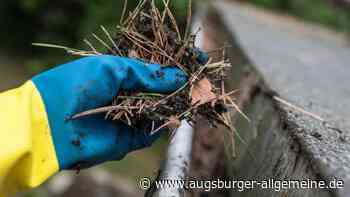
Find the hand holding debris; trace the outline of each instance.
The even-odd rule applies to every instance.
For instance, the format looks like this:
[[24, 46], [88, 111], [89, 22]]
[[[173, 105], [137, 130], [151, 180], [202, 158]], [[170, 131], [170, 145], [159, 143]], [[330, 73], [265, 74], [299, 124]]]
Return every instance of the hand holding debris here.
[[[170, 69], [174, 71], [174, 66], [183, 73], [179, 75], [175, 73], [175, 83], [185, 75], [187, 80], [181, 86], [178, 82], [171, 92], [166, 93], [159, 89], [168, 83], [163, 72], [150, 68], [153, 72], [127, 73], [128, 81], [124, 88], [120, 89], [114, 85], [114, 98], [111, 103], [106, 102], [100, 107], [94, 108], [90, 106], [86, 108], [76, 109], [77, 114], [71, 114], [73, 119], [79, 119], [102, 113], [108, 121], [118, 123], [122, 122], [134, 129], [148, 131], [152, 135], [164, 129], [172, 131], [179, 127], [182, 120], [186, 120], [191, 123], [195, 123], [198, 116], [206, 118], [210, 126], [215, 127], [219, 125], [225, 125], [232, 133], [236, 131], [231, 123], [230, 109], [235, 109], [243, 115], [231, 96], [237, 91], [226, 91], [224, 82], [230, 71], [231, 65], [225, 58], [224, 49], [218, 51], [223, 53], [222, 58], [211, 58], [195, 46], [196, 33], [190, 33], [191, 8], [189, 11], [186, 29], [181, 31], [170, 8], [170, 1], [163, 1], [164, 9], [159, 9], [153, 0], [141, 0], [135, 10], [127, 14], [125, 6], [120, 23], [112, 35], [105, 27], [101, 26], [103, 38], [92, 33], [93, 42], [90, 38], [83, 39], [89, 49], [83, 50], [49, 44], [34, 44], [40, 46], [64, 49], [68, 54], [80, 56], [102, 56], [106, 54], [117, 57], [126, 57], [136, 59], [143, 63], [146, 67], [150, 65], [159, 64], [162, 69]], [[139, 81], [143, 85], [131, 83], [133, 78], [142, 77], [146, 81]], [[148, 80], [153, 81], [160, 84], [150, 84]], [[129, 88], [128, 84], [133, 84]]]
[[[82, 118], [73, 120], [72, 116], [80, 112], [101, 107], [112, 104], [112, 100], [122, 92], [135, 94], [135, 97], [152, 98], [159, 95], [171, 93], [184, 85], [187, 80], [186, 74], [178, 68], [174, 67], [163, 67], [157, 64], [146, 64], [137, 60], [120, 57], [104, 55], [80, 59], [55, 68], [51, 70], [36, 76], [33, 80], [39, 90], [44, 101], [50, 123], [53, 139], [58, 160], [60, 165], [60, 169], [77, 169], [89, 167], [106, 161], [119, 160], [123, 158], [128, 152], [149, 146], [159, 137], [159, 133], [153, 135], [147, 130], [132, 128], [121, 121], [115, 122], [105, 119], [105, 114], [97, 114]], [[128, 107], [115, 105], [113, 110], [119, 110], [125, 112], [120, 116], [129, 120], [134, 118], [128, 110], [134, 110], [133, 106]], [[143, 91], [142, 95], [138, 93]], [[149, 123], [144, 122], [145, 125]]]

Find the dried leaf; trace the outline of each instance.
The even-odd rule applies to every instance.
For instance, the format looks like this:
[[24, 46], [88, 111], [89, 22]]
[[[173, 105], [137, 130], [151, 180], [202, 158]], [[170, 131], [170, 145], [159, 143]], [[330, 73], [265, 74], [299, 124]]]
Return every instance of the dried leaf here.
[[191, 100], [192, 105], [198, 104], [199, 105], [200, 105], [211, 102], [216, 99], [216, 95], [213, 91], [213, 86], [209, 80], [207, 79], [209, 78], [204, 78], [194, 84], [192, 88], [191, 94], [192, 102]]

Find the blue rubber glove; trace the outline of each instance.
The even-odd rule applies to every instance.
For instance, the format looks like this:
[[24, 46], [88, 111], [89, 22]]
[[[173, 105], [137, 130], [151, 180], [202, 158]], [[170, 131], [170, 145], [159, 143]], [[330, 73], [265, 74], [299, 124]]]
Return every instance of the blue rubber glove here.
[[[188, 77], [180, 70], [174, 67], [163, 67], [153, 64], [145, 64], [139, 61], [131, 59], [113, 56], [97, 56], [82, 59], [62, 65], [33, 78], [33, 81], [40, 93], [44, 102], [48, 116], [52, 136], [60, 169], [67, 169], [86, 168], [106, 161], [119, 160], [123, 158], [126, 154], [132, 151], [149, 146], [159, 137], [158, 135], [150, 136], [149, 131], [138, 131], [121, 123], [117, 123], [103, 119], [105, 115], [96, 115], [76, 120], [67, 120], [67, 118], [84, 111], [108, 105], [120, 90], [136, 92], [170, 93], [183, 86]], [[164, 73], [164, 75], [154, 74], [159, 72]]]

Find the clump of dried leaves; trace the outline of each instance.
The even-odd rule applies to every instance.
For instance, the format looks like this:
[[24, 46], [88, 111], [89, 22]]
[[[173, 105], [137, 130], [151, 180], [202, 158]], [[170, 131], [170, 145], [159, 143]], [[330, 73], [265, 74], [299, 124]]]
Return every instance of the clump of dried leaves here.
[[[164, 10], [158, 9], [153, 0], [141, 0], [136, 8], [125, 17], [126, 13], [126, 4], [120, 24], [117, 28], [116, 35], [112, 36], [103, 26], [101, 28], [105, 35], [105, 40], [92, 33], [93, 38], [101, 44], [105, 49], [105, 51], [98, 51], [91, 42], [86, 39], [84, 41], [89, 47], [88, 51], [74, 49], [55, 45], [43, 44], [35, 44], [42, 46], [60, 48], [64, 49], [70, 54], [82, 56], [90, 56], [108, 54], [127, 57], [136, 58], [147, 63], [155, 63], [167, 66], [177, 66], [189, 75], [189, 80], [184, 86], [171, 94], [165, 95], [150, 93], [128, 92], [122, 91], [115, 98], [110, 106], [92, 110], [78, 114], [72, 118], [78, 118], [98, 113], [106, 113], [106, 117], [113, 120], [121, 121], [131, 126], [154, 133], [164, 128], [173, 129], [178, 127], [181, 120], [185, 119], [195, 122], [194, 118], [199, 115], [205, 117], [213, 127], [220, 123], [233, 130], [228, 112], [230, 108], [234, 108], [240, 112], [231, 95], [236, 91], [226, 92], [225, 87], [223, 82], [231, 66], [223, 57], [221, 62], [213, 62], [211, 58], [206, 64], [198, 60], [201, 55], [195, 45], [196, 34], [190, 33], [190, 29], [191, 9], [189, 8], [187, 27], [184, 35], [181, 34], [174, 16], [169, 7], [170, 0], [163, 0], [164, 6]], [[158, 73], [156, 77], [162, 77], [162, 73]]]

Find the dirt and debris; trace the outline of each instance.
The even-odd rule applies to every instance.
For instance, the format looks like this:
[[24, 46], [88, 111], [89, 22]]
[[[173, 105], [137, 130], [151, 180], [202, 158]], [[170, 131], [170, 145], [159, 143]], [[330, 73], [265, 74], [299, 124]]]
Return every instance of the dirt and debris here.
[[[92, 56], [106, 54], [135, 58], [146, 63], [154, 63], [166, 66], [176, 66], [185, 72], [189, 77], [188, 82], [182, 87], [169, 95], [165, 95], [146, 92], [134, 92], [120, 91], [113, 101], [111, 106], [95, 109], [75, 115], [73, 118], [77, 118], [98, 113], [106, 113], [106, 118], [113, 120], [121, 121], [133, 127], [154, 133], [164, 128], [173, 130], [179, 126], [181, 120], [186, 119], [190, 121], [194, 121], [196, 116], [200, 115], [207, 119], [211, 125], [215, 127], [219, 124], [223, 124], [233, 131], [230, 116], [227, 112], [231, 109], [236, 109], [241, 113], [231, 96], [237, 91], [226, 92], [223, 82], [232, 65], [225, 60], [224, 53], [221, 60], [213, 63], [213, 59], [206, 57], [195, 45], [195, 41], [197, 33], [190, 33], [191, 13], [191, 8], [189, 10], [186, 30], [181, 33], [174, 16], [170, 8], [170, 0], [163, 0], [164, 5], [164, 9], [157, 8], [153, 0], [141, 0], [136, 8], [125, 17], [127, 14], [126, 7], [123, 12], [123, 16], [118, 26], [115, 35], [111, 35], [102, 25], [101, 28], [105, 35], [105, 39], [100, 38], [96, 34], [92, 34], [93, 38], [101, 44], [105, 49], [104, 51], [98, 51], [89, 40], [85, 39], [84, 41], [90, 49], [86, 51], [74, 49], [55, 45], [39, 44], [42, 46], [60, 48], [64, 49], [70, 54], [84, 56]], [[159, 71], [152, 74], [152, 78], [163, 78], [165, 74]]]

